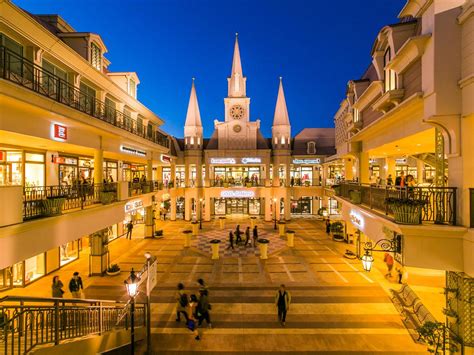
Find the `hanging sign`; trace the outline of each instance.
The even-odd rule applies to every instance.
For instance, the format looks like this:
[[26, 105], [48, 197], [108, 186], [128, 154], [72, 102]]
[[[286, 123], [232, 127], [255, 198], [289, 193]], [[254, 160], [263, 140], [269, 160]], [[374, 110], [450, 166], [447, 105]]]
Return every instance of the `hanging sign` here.
[[293, 159], [293, 164], [320, 164], [321, 160], [318, 158], [314, 159]]
[[236, 162], [235, 158], [211, 158], [210, 161], [211, 164], [236, 164]]
[[407, 159], [405, 158], [397, 158], [399, 159], [395, 159], [396, 164], [405, 164], [407, 163]]
[[242, 164], [259, 163], [263, 162], [262, 161], [260, 157], [246, 157], [241, 159]]
[[135, 155], [143, 157], [146, 157], [146, 152], [144, 151], [139, 150], [135, 148], [130, 147], [122, 145], [121, 144], [120, 149], [121, 151], [126, 153]]
[[139, 209], [143, 207], [143, 201], [141, 200], [134, 200], [126, 203], [124, 207], [125, 213], [128, 213]]
[[160, 158], [162, 162], [167, 163], [171, 163], [171, 159], [172, 160], [170, 156], [162, 154], [161, 153], [161, 157]]
[[255, 197], [255, 192], [251, 190], [225, 190], [221, 191], [220, 196], [222, 198], [251, 198]]
[[67, 131], [67, 127], [63, 125], [55, 123], [54, 123], [52, 124], [51, 125], [51, 138], [54, 140], [58, 141], [63, 142], [67, 141], [67, 137], [68, 135]]

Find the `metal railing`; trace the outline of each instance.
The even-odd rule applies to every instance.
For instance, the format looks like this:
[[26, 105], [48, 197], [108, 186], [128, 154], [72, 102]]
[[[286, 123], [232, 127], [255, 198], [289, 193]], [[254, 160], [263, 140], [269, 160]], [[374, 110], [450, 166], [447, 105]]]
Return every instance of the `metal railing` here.
[[214, 180], [210, 180], [210, 183], [211, 187], [258, 187], [265, 186], [265, 179], [249, 180], [250, 181], [240, 180], [230, 180], [212, 179]]
[[390, 207], [386, 202], [386, 198], [398, 198], [418, 200], [423, 201], [421, 220], [427, 222], [444, 223], [456, 225], [456, 187], [406, 187], [384, 186], [378, 186], [367, 184], [363, 184], [342, 182], [335, 189], [337, 195], [353, 202], [360, 203], [372, 209], [380, 211], [388, 215], [393, 216], [393, 212]]
[[[119, 318], [127, 304], [122, 302], [103, 300], [46, 298], [28, 297], [6, 296], [0, 300], [0, 348], [7, 354], [23, 354], [27, 353], [37, 346], [46, 344], [57, 345], [62, 341], [90, 335], [99, 334], [109, 331], [121, 329], [128, 329], [130, 321], [128, 315], [119, 320]], [[146, 327], [146, 305], [142, 303], [135, 303], [135, 327]]]
[[74, 209], [84, 209], [84, 207], [95, 204], [104, 203], [104, 204], [113, 202], [117, 200], [117, 183], [98, 184], [78, 183], [73, 185], [35, 186], [33, 187], [25, 186], [23, 190], [23, 219], [26, 220], [58, 214], [61, 212]]
[[169, 188], [169, 184], [165, 185], [162, 181], [154, 180], [150, 181], [141, 181], [136, 182], [130, 181], [128, 183], [128, 191], [129, 197], [148, 193], [158, 191]]
[[306, 187], [315, 186], [321, 186], [321, 180], [319, 179], [308, 179], [292, 178], [294, 179], [290, 179], [290, 185], [291, 187], [296, 186]]
[[29, 89], [35, 92], [96, 118], [141, 137], [167, 148], [169, 148], [169, 141], [167, 136], [158, 131], [147, 129], [129, 116], [97, 99], [93, 96], [85, 93], [81, 91], [73, 85], [55, 75], [3, 46], [0, 46], [0, 73], [3, 79], [10, 81]]

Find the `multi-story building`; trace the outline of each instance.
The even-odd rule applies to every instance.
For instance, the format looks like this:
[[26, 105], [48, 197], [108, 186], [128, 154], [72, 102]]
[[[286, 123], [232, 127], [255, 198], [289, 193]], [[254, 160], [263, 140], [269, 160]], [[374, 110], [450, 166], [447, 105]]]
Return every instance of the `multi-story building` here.
[[9, 1], [1, 1], [0, 6], [0, 256], [0, 289], [25, 285], [77, 258], [82, 247], [87, 245], [88, 239], [82, 239], [91, 235], [91, 273], [101, 273], [107, 265], [107, 241], [123, 234], [123, 224], [130, 220], [146, 222], [145, 236], [153, 236], [153, 201], [161, 199], [164, 185], [157, 179], [159, 166], [169, 162], [169, 137], [160, 130], [163, 121], [137, 100], [138, 76], [133, 72], [111, 72], [105, 55], [107, 49], [99, 34], [87, 32], [77, 32], [58, 15], [33, 15], [19, 8]]
[[246, 78], [243, 73], [238, 41], [236, 37], [233, 57], [231, 74], [228, 78], [228, 93], [224, 101], [224, 121], [214, 120], [214, 131], [209, 139], [204, 137], [195, 84], [193, 80], [184, 129], [184, 139], [174, 139], [172, 147], [173, 159], [170, 167], [163, 171], [163, 180], [171, 181], [170, 203], [171, 219], [182, 218], [186, 220], [197, 219], [208, 221], [215, 217], [236, 214], [256, 216], [262, 215], [265, 220], [290, 220], [293, 214], [317, 214], [321, 207], [330, 207], [330, 200], [324, 200], [322, 183], [326, 177], [321, 174], [321, 167], [326, 156], [334, 154], [334, 128], [306, 128], [293, 137], [281, 77], [280, 79], [272, 128], [272, 137], [267, 139], [261, 134], [259, 118], [253, 122], [250, 118], [250, 99], [246, 94]]
[[457, 302], [448, 302], [446, 307], [457, 307], [458, 321], [449, 323], [452, 330], [469, 346], [474, 346], [472, 327], [472, 303], [465, 303], [466, 299], [472, 301], [472, 290], [474, 271], [473, 238], [474, 216], [472, 188], [474, 184], [474, 159], [472, 155], [474, 126], [474, 1], [419, 1], [409, 0], [399, 14], [400, 22], [382, 28], [375, 39], [371, 53], [372, 61], [360, 79], [348, 81], [346, 95], [335, 116], [337, 154], [329, 159], [324, 167], [333, 174], [337, 181], [336, 193], [349, 234], [353, 234], [360, 246], [365, 240], [381, 246], [384, 240], [398, 241], [394, 244], [384, 243], [385, 247], [394, 253], [399, 267], [404, 266], [408, 273], [415, 268], [446, 271], [446, 288], [459, 290]]

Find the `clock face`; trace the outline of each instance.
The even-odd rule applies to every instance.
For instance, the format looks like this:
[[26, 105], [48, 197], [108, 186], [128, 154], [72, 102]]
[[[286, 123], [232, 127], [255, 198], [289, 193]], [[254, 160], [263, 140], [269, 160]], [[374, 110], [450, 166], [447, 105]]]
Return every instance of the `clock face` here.
[[239, 125], [235, 125], [233, 128], [234, 132], [239, 133], [241, 130], [241, 126]]
[[241, 119], [244, 117], [245, 109], [240, 105], [235, 105], [231, 107], [230, 112], [230, 116], [234, 119]]

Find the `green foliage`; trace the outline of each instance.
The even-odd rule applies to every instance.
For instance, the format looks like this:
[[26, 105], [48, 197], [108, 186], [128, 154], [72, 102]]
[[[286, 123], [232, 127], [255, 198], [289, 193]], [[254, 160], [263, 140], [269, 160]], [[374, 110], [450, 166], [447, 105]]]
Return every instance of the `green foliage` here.
[[426, 201], [418, 199], [404, 198], [400, 198], [390, 197], [385, 199], [386, 204], [390, 205], [401, 206], [406, 206], [421, 207], [425, 205]]
[[337, 221], [333, 223], [331, 223], [330, 230], [333, 234], [342, 234], [344, 230], [344, 226], [341, 221]]
[[327, 211], [327, 208], [326, 207], [323, 207], [319, 208], [317, 213], [319, 216], [323, 216], [324, 215], [324, 211]]
[[107, 272], [112, 273], [112, 272], [116, 272], [120, 271], [120, 268], [118, 264], [113, 264], [108, 267]]
[[420, 339], [424, 341], [428, 346], [428, 352], [435, 354], [440, 354], [448, 349], [452, 352], [457, 352], [457, 347], [455, 344], [456, 339], [451, 340], [447, 337], [448, 331], [446, 327], [443, 323], [439, 322], [430, 322], [426, 322], [420, 327], [417, 330], [420, 336]]

